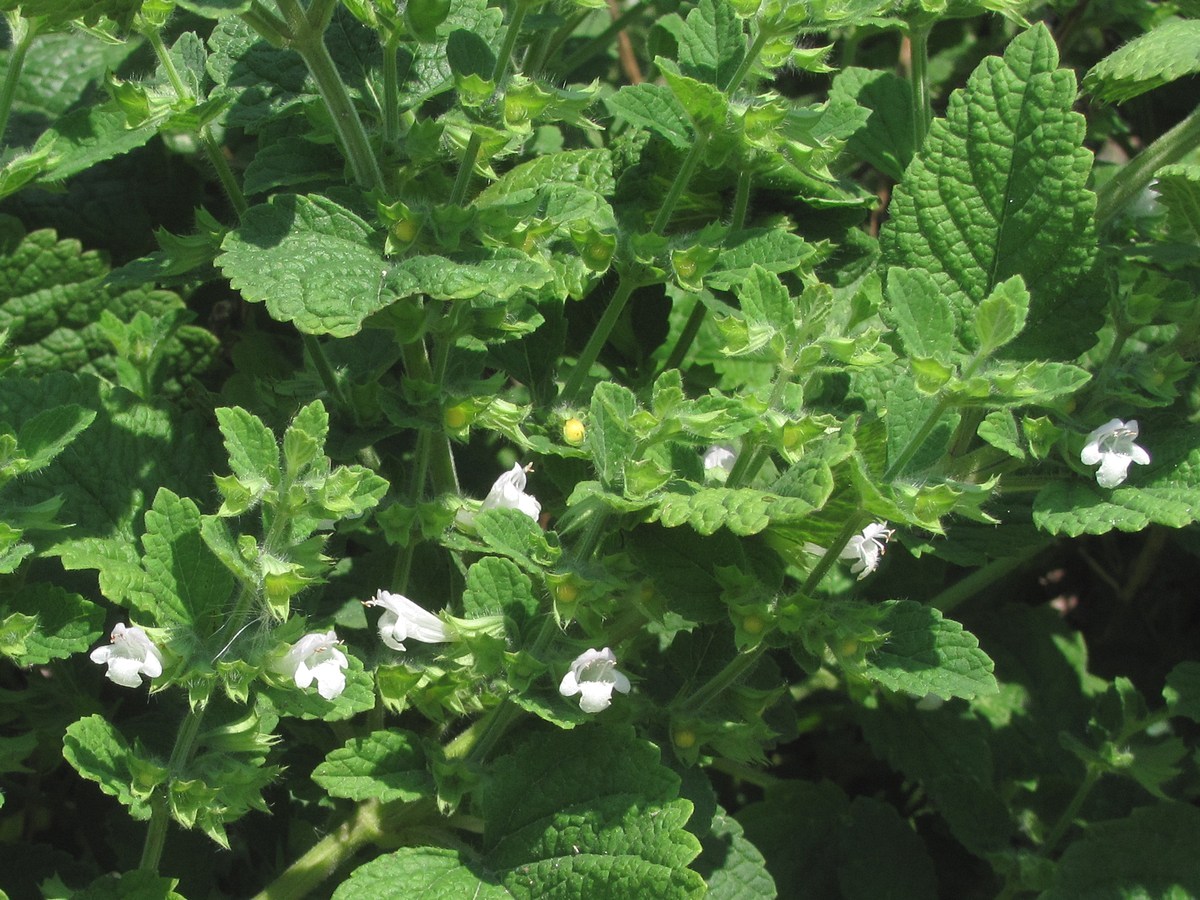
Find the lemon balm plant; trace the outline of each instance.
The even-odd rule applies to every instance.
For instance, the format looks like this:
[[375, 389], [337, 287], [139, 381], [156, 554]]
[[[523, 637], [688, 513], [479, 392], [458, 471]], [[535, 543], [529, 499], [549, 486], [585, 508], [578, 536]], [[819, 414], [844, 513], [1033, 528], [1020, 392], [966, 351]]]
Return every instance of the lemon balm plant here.
[[724, 0], [625, 3], [574, 0], [0, 0], [8, 28], [0, 79], [0, 491], [0, 792], [4, 857], [29, 861], [0, 873], [10, 896], [519, 897], [1090, 896], [1198, 893], [1200, 658], [1194, 595], [1200, 491], [1200, 114], [1194, 106], [1200, 10], [1193, 3]]

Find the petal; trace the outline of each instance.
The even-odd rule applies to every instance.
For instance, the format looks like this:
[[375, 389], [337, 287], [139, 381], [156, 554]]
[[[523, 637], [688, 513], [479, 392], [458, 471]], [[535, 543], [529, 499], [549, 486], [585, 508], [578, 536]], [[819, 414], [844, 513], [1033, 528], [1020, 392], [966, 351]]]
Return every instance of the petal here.
[[1094, 440], [1088, 442], [1081, 451], [1080, 458], [1082, 463], [1089, 466], [1099, 463], [1102, 459], [1102, 455], [1099, 449], [1099, 442]]
[[1121, 484], [1126, 478], [1131, 458], [1117, 454], [1106, 454], [1096, 475], [1098, 484], [1106, 488], [1113, 488]]
[[591, 681], [581, 683], [580, 709], [588, 713], [598, 713], [611, 705], [611, 697], [613, 685], [609, 683]]
[[295, 684], [301, 689], [307, 689], [313, 682], [315, 675], [314, 669], [310, 669], [308, 665], [302, 662], [296, 666], [293, 676]]
[[141, 665], [141, 672], [147, 676], [153, 678], [161, 676], [163, 672], [163, 666], [161, 658], [156, 653], [148, 655]]
[[540, 517], [541, 505], [533, 495], [521, 493], [517, 499], [516, 504], [516, 508], [536, 521]]
[[103, 645], [96, 648], [90, 653], [89, 658], [96, 663], [103, 664], [108, 661], [113, 652], [112, 646], [108, 645]]
[[1130, 458], [1136, 463], [1143, 465], [1149, 464], [1151, 460], [1149, 453], [1143, 448], [1135, 444], [1130, 447]]
[[327, 662], [318, 667], [316, 674], [317, 680], [318, 692], [325, 700], [333, 700], [344, 691], [346, 683], [346, 675], [340, 667]]
[[385, 645], [394, 650], [405, 652], [406, 646], [395, 636], [395, 631], [390, 629], [385, 628], [381, 621], [379, 632], [381, 639]]
[[625, 694], [629, 693], [631, 689], [631, 684], [629, 678], [624, 674], [614, 669], [613, 674], [614, 678], [613, 683], [613, 688], [618, 691]]
[[574, 669], [570, 669], [560, 682], [559, 691], [562, 696], [567, 697], [573, 696], [580, 693], [581, 688]]
[[141, 665], [140, 661], [128, 657], [114, 656], [108, 661], [108, 671], [105, 675], [113, 682], [123, 686], [134, 688], [139, 687], [142, 682], [140, 675]]

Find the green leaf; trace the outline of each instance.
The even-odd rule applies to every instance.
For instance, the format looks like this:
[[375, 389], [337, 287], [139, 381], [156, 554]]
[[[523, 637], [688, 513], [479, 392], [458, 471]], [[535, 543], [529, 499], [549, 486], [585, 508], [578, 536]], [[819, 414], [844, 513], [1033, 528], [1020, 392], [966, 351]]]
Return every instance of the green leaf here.
[[[838, 838], [849, 809], [849, 799], [839, 787], [827, 780], [819, 783], [795, 780], [778, 780], [767, 787], [764, 799], [747, 804], [738, 814], [738, 821], [743, 825], [747, 837], [763, 854], [781, 897], [839, 897], [838, 873], [841, 844]], [[804, 814], [797, 817], [796, 810], [804, 810]]]
[[977, 639], [956, 622], [943, 618], [939, 611], [916, 601], [888, 601], [882, 605], [884, 613], [878, 627], [888, 634], [882, 646], [867, 656], [865, 670], [866, 676], [892, 690], [906, 692], [919, 698], [931, 693], [945, 699], [956, 697], [969, 699], [997, 692], [999, 688], [993, 673], [994, 663], [979, 647]]
[[840, 895], [848, 900], [874, 900], [881, 897], [916, 898], [937, 896], [937, 881], [932, 860], [922, 840], [910, 824], [902, 819], [893, 806], [869, 797], [856, 797], [850, 805], [848, 823], [837, 833], [841, 863], [838, 870]]
[[222, 622], [221, 618], [231, 597], [234, 580], [230, 572], [217, 558], [201, 536], [201, 512], [189, 498], [181, 498], [165, 487], [156, 493], [152, 509], [146, 513], [145, 533], [142, 539], [146, 551], [142, 564], [146, 574], [140, 585], [130, 592], [130, 602], [145, 622], [161, 627], [184, 625], [204, 635], [213, 633]]
[[273, 319], [291, 323], [302, 332], [346, 337], [358, 333], [365, 318], [388, 305], [394, 298], [383, 293], [382, 241], [362, 218], [321, 195], [274, 195], [267, 204], [253, 207], [243, 216], [240, 224], [226, 236], [216, 263], [246, 300], [264, 303]]
[[263, 694], [280, 716], [292, 716], [304, 719], [319, 719], [329, 722], [343, 721], [372, 708], [375, 704], [374, 679], [371, 673], [365, 671], [362, 662], [355, 656], [346, 653], [348, 664], [346, 675], [346, 687], [342, 694], [332, 700], [326, 700], [319, 695], [314, 684], [303, 691], [290, 681], [277, 686], [273, 685], [264, 690]]
[[1086, 127], [1082, 116], [1072, 111], [1076, 93], [1073, 73], [1058, 67], [1057, 51], [1049, 31], [1040, 23], [1011, 42], [1003, 58], [987, 57], [971, 76], [965, 89], [952, 93], [945, 119], [933, 121], [926, 142], [894, 193], [881, 243], [886, 264], [928, 271], [950, 302], [966, 344], [974, 345], [974, 336], [967, 328], [976, 307], [1001, 283], [1018, 274], [1033, 289], [1025, 333], [1006, 350], [1008, 356], [1070, 359], [1093, 344], [1104, 314], [1103, 286], [1092, 283], [1096, 254], [1094, 225], [1095, 195], [1086, 187], [1093, 159], [1082, 144]]
[[980, 302], [976, 310], [972, 323], [979, 351], [982, 355], [989, 355], [1014, 340], [1024, 327], [1029, 310], [1030, 296], [1020, 276], [1016, 275], [996, 286], [987, 297]]
[[769, 229], [748, 229], [731, 233], [726, 237], [717, 260], [704, 278], [705, 286], [720, 290], [732, 290], [740, 286], [750, 275], [752, 267], [756, 265], [776, 274], [794, 271], [807, 263], [816, 254], [816, 249], [788, 228], [780, 227]]
[[247, 166], [243, 178], [243, 190], [248, 197], [266, 193], [276, 189], [328, 183], [332, 173], [340, 171], [344, 162], [334, 147], [297, 137], [283, 137], [269, 143], [259, 151]]
[[18, 432], [18, 446], [22, 455], [27, 459], [26, 471], [36, 471], [46, 466], [95, 419], [97, 412], [72, 404], [42, 411], [21, 425]]
[[708, 889], [705, 897], [709, 900], [772, 900], [778, 896], [775, 883], [766, 869], [765, 862], [758, 848], [746, 838], [742, 826], [721, 807], [717, 806], [707, 832], [700, 835], [703, 851], [691, 867], [703, 876]]
[[746, 44], [742, 23], [727, 0], [703, 0], [689, 13], [678, 33], [679, 49], [678, 60], [682, 73], [724, 89], [745, 58]]
[[606, 381], [598, 384], [592, 395], [589, 414], [588, 445], [599, 481], [607, 487], [618, 488], [624, 483], [625, 464], [630, 461], [638, 439], [632, 428], [631, 420], [638, 409], [638, 403], [633, 393], [615, 382]]
[[1130, 41], [1095, 65], [1084, 78], [1082, 87], [1104, 102], [1122, 102], [1182, 77], [1200, 72], [1200, 20], [1177, 20], [1166, 22]]
[[482, 209], [510, 202], [515, 199], [531, 199], [542, 191], [553, 186], [583, 189], [604, 196], [611, 196], [615, 189], [612, 157], [609, 151], [603, 149], [566, 150], [537, 157], [515, 166], [486, 188], [476, 197], [473, 206]]
[[1073, 479], [1056, 481], [1042, 489], [1035, 498], [1033, 516], [1035, 525], [1051, 533], [1077, 536], [1084, 533], [1099, 534], [1114, 530], [1139, 531], [1152, 522], [1174, 528], [1184, 528], [1200, 517], [1200, 425], [1173, 427], [1165, 422], [1153, 421], [1144, 424], [1140, 445], [1148, 447], [1152, 462], [1147, 466], [1131, 466], [1127, 481], [1113, 490], [1101, 489], [1091, 476], [1077, 473]]
[[225, 407], [216, 409], [216, 414], [233, 474], [246, 489], [256, 494], [278, 484], [280, 480], [280, 451], [273, 432], [259, 419], [251, 413], [239, 407]]
[[114, 728], [101, 715], [91, 715], [75, 722], [67, 728], [63, 740], [63, 756], [84, 778], [97, 782], [104, 793], [115, 797], [127, 808], [134, 819], [145, 820], [150, 817], [151, 809], [149, 799], [152, 790], [167, 780], [167, 771], [139, 757], [135, 749], [131, 748]]
[[1200, 810], [1184, 803], [1161, 803], [1136, 809], [1125, 819], [1090, 823], [1083, 836], [1069, 847], [1054, 867], [1052, 886], [1040, 896], [1045, 900], [1070, 900], [1081, 897], [1109, 898], [1144, 897], [1180, 898], [1200, 895], [1200, 858], [1195, 851], [1195, 835], [1200, 833]]
[[1200, 662], [1192, 661], [1185, 661], [1176, 665], [1167, 677], [1167, 683], [1162, 692], [1172, 716], [1185, 716], [1200, 723]]
[[[675, 492], [664, 494], [653, 517], [669, 528], [688, 524], [699, 533], [708, 536], [724, 526], [735, 534], [744, 536], [759, 533], [771, 525], [788, 525], [797, 523], [811, 514], [821, 505], [800, 497], [782, 497], [752, 489], [707, 488], [691, 494]], [[823, 502], [828, 493], [821, 488], [818, 481], [809, 493], [811, 499]]]
[[87, 650], [103, 633], [105, 614], [102, 608], [77, 594], [44, 582], [34, 582], [26, 585], [9, 597], [3, 609], [4, 613], [15, 613], [27, 618], [31, 626], [21, 637], [20, 647], [12, 647], [7, 640], [0, 641], [0, 652], [9, 657], [16, 665], [24, 667], [44, 664], [53, 659], [62, 659]]
[[356, 800], [374, 799], [382, 803], [398, 800], [408, 802], [432, 795], [434, 786], [432, 777], [427, 770], [424, 752], [416, 735], [406, 731], [376, 731], [364, 738], [350, 740], [344, 747], [331, 751], [312, 773], [313, 780], [327, 791], [330, 796]]
[[559, 558], [561, 551], [557, 545], [551, 545], [547, 539], [547, 535], [531, 517], [516, 509], [497, 508], [483, 511], [475, 517], [474, 526], [479, 536], [487, 547], [494, 552], [510, 558], [528, 571], [540, 574], [544, 567], [552, 564]]
[[1176, 229], [1185, 234], [1189, 231], [1194, 238], [1200, 239], [1200, 165], [1166, 165], [1157, 171], [1155, 189], [1159, 194], [1162, 202], [1168, 209], [1169, 220]]
[[18, 0], [3, 0], [0, 4], [0, 10], [19, 10], [21, 16], [28, 19], [41, 19], [45, 28], [58, 28], [77, 20], [94, 27], [103, 16], [109, 18], [123, 29], [128, 29], [134, 15], [142, 5], [143, 0]]
[[477, 254], [475, 258], [456, 261], [442, 256], [424, 255], [409, 257], [388, 272], [384, 283], [389, 298], [402, 298], [420, 294], [439, 300], [465, 300], [484, 297], [494, 300], [505, 300], [525, 289], [535, 290], [553, 280], [553, 270], [542, 261], [515, 250], [498, 249]]
[[183, 895], [174, 890], [178, 883], [178, 879], [163, 877], [144, 869], [140, 869], [119, 873], [109, 873], [98, 878], [82, 890], [73, 892], [71, 896], [77, 900], [186, 900]]
[[659, 58], [658, 62], [664, 79], [682, 108], [687, 112], [689, 118], [698, 132], [712, 135], [725, 126], [729, 108], [728, 99], [722, 92], [710, 84], [673, 71], [669, 61]]
[[592, 727], [536, 733], [493, 764], [479, 798], [485, 824], [483, 840], [486, 862], [509, 890], [520, 896], [551, 896], [564, 892], [604, 900], [622, 900], [631, 896], [678, 898], [700, 896], [704, 881], [686, 866], [701, 850], [698, 840], [682, 829], [692, 811], [692, 803], [679, 798], [679, 777], [661, 764], [657, 747], [635, 737], [628, 731]]
[[333, 894], [333, 900], [441, 900], [470, 897], [474, 900], [511, 900], [515, 896], [529, 896], [526, 892], [510, 892], [498, 882], [498, 877], [479, 863], [469, 851], [434, 847], [405, 847], [360, 866]]
[[788, 334], [794, 324], [796, 315], [795, 305], [778, 276], [757, 264], [752, 264], [748, 277], [739, 294], [743, 314], [752, 331], [756, 328], [772, 333]]
[[633, 126], [648, 130], [662, 137], [675, 147], [682, 150], [689, 149], [694, 141], [689, 117], [667, 86], [644, 82], [637, 85], [626, 85], [603, 101], [612, 115], [623, 119]]
[[485, 557], [472, 565], [467, 571], [466, 584], [462, 597], [464, 616], [468, 619], [500, 614], [513, 618], [518, 627], [529, 620], [537, 613], [538, 603], [533, 594], [531, 581], [512, 561], [500, 557]]
[[896, 331], [909, 355], [913, 357], [946, 361], [956, 348], [953, 313], [949, 303], [930, 274], [922, 269], [890, 268], [887, 277], [887, 304], [880, 308], [880, 315]]
[[[174, 293], [141, 287], [130, 289], [104, 284], [109, 268], [102, 253], [83, 250], [77, 240], [59, 240], [53, 230], [39, 230], [26, 235], [17, 246], [0, 256], [0, 329], [8, 329], [9, 348], [16, 351], [15, 372], [27, 375], [71, 371], [117, 381], [118, 355], [99, 321], [104, 311], [127, 323], [141, 312], [153, 319], [166, 318], [186, 310], [183, 301]], [[191, 377], [204, 373], [216, 359], [217, 340], [208, 330], [190, 325], [183, 325], [167, 341], [157, 374], [158, 388], [167, 393], [178, 393]], [[68, 397], [63, 405], [74, 401]]]
[[242, 13], [249, 9], [252, 4], [253, 0], [175, 0], [180, 7], [203, 17], [213, 19], [220, 19], [228, 16]]
[[912, 90], [907, 82], [892, 72], [854, 67], [847, 67], [835, 77], [830, 92], [831, 104], [852, 103], [870, 110], [866, 126], [858, 129], [847, 141], [847, 150], [872, 165], [891, 180], [899, 182], [916, 151], [912, 109]]

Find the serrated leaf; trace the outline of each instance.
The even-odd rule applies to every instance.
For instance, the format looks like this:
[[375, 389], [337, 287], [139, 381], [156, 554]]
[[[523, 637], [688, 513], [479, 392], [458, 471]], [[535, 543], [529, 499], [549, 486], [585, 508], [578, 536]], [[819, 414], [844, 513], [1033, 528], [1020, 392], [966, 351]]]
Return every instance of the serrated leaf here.
[[485, 557], [472, 565], [467, 572], [465, 588], [463, 592], [463, 614], [467, 619], [502, 614], [511, 617], [519, 628], [537, 613], [538, 603], [533, 594], [531, 581], [512, 561], [499, 557]]
[[658, 60], [663, 77], [679, 104], [687, 113], [689, 118], [698, 132], [711, 135], [724, 128], [729, 110], [728, 100], [725, 94], [710, 84], [673, 71], [668, 60]]
[[980, 354], [988, 355], [1015, 339], [1024, 328], [1029, 309], [1030, 296], [1018, 274], [995, 286], [988, 296], [979, 303], [972, 320], [972, 324]]
[[887, 304], [879, 309], [881, 316], [897, 332], [909, 356], [945, 361], [956, 348], [953, 313], [949, 303], [930, 274], [922, 269], [907, 270], [894, 267], [888, 270], [887, 285]]
[[346, 686], [342, 694], [332, 700], [326, 700], [319, 695], [315, 685], [305, 690], [299, 689], [291, 682], [278, 686], [272, 685], [262, 692], [279, 716], [292, 716], [304, 719], [319, 719], [329, 722], [343, 721], [372, 708], [375, 704], [374, 678], [371, 673], [365, 671], [362, 662], [355, 656], [346, 653], [348, 664], [346, 671]]
[[1163, 23], [1152, 30], [1133, 39], [1096, 64], [1085, 76], [1082, 87], [1103, 101], [1119, 103], [1182, 77], [1200, 72], [1200, 20], [1177, 20]]
[[588, 445], [599, 480], [606, 488], [620, 488], [624, 480], [625, 465], [631, 458], [638, 439], [632, 428], [631, 421], [638, 408], [636, 397], [626, 388], [614, 382], [606, 381], [598, 384], [592, 394], [589, 415]]
[[243, 190], [247, 196], [262, 194], [276, 189], [326, 183], [341, 171], [344, 161], [333, 147], [296, 137], [285, 137], [269, 143], [257, 153], [246, 168], [243, 178]]
[[890, 804], [868, 797], [856, 797], [850, 805], [848, 821], [838, 834], [841, 863], [838, 870], [839, 887], [845, 900], [874, 900], [881, 897], [919, 898], [937, 896], [937, 882], [933, 862], [921, 838]]
[[[1035, 498], [1033, 516], [1035, 525], [1051, 533], [1077, 536], [1084, 533], [1099, 534], [1114, 530], [1139, 531], [1152, 522], [1174, 528], [1184, 528], [1200, 517], [1200, 426], [1169, 427], [1148, 423], [1143, 435], [1153, 435], [1150, 466], [1133, 466], [1126, 482], [1113, 490], [1101, 489], [1092, 478], [1078, 474], [1069, 480], [1056, 481], [1042, 489]], [[1142, 437], [1141, 444], [1147, 445], [1148, 438]]]
[[611, 196], [615, 189], [612, 156], [606, 149], [585, 149], [547, 154], [522, 163], [507, 171], [495, 182], [483, 190], [475, 199], [474, 206], [482, 209], [509, 201], [514, 197], [532, 196], [543, 189], [555, 185], [592, 191], [603, 196]]
[[0, 9], [8, 11], [18, 10], [23, 17], [41, 19], [44, 27], [56, 29], [77, 20], [94, 27], [103, 16], [109, 18], [123, 29], [128, 29], [134, 15], [141, 6], [142, 0], [19, 0], [3, 0], [0, 4]]
[[142, 564], [146, 574], [139, 587], [130, 592], [130, 601], [144, 622], [161, 627], [184, 625], [203, 635], [211, 634], [221, 623], [220, 618], [230, 598], [234, 580], [227, 568], [217, 559], [201, 536], [201, 517], [197, 505], [188, 498], [181, 498], [165, 487], [156, 493], [152, 509], [146, 513], [145, 532], [142, 539], [146, 551]]
[[47, 465], [95, 419], [96, 412], [74, 404], [70, 404], [42, 411], [21, 425], [18, 432], [18, 446], [22, 455], [27, 459], [26, 471], [36, 471]]
[[623, 119], [632, 125], [655, 133], [677, 148], [683, 150], [689, 149], [694, 141], [687, 112], [674, 97], [670, 89], [664, 85], [643, 83], [636, 85], [626, 85], [603, 101], [611, 114]]
[[703, 0], [689, 13], [678, 33], [679, 50], [678, 61], [682, 72], [720, 88], [725, 88], [745, 57], [746, 42], [741, 21], [727, 0]]
[[1196, 239], [1200, 239], [1200, 165], [1171, 165], [1160, 168], [1156, 174], [1155, 190], [1160, 194], [1162, 204], [1167, 207], [1169, 218], [1173, 225], [1182, 232], [1189, 230]]
[[384, 268], [380, 243], [369, 225], [355, 213], [320, 195], [274, 195], [267, 204], [253, 207], [243, 215], [240, 225], [226, 236], [216, 263], [248, 302], [263, 302], [274, 319], [291, 323], [304, 333], [346, 337], [358, 333], [365, 318], [389, 304], [395, 298], [382, 292]]
[[[117, 381], [118, 357], [99, 320], [105, 310], [123, 322], [131, 321], [139, 312], [158, 320], [184, 311], [184, 302], [174, 293], [149, 289], [143, 286], [131, 289], [104, 284], [109, 267], [102, 253], [83, 250], [78, 240], [59, 240], [53, 230], [38, 230], [27, 235], [8, 253], [0, 254], [0, 329], [8, 329], [8, 346], [17, 355], [12, 371], [26, 375], [71, 371]], [[189, 325], [182, 325], [167, 341], [156, 377], [160, 390], [175, 394], [183, 388], [184, 380], [203, 373], [216, 358], [217, 340], [208, 330]]]
[[1136, 809], [1125, 819], [1090, 823], [1083, 836], [1070, 846], [1054, 866], [1051, 888], [1040, 896], [1045, 900], [1071, 900], [1081, 897], [1184, 897], [1200, 895], [1200, 858], [1195, 851], [1195, 835], [1200, 833], [1200, 810], [1184, 803], [1162, 803]]
[[313, 780], [327, 791], [330, 796], [358, 800], [375, 799], [382, 803], [397, 800], [409, 802], [432, 794], [434, 786], [418, 736], [408, 731], [376, 731], [364, 738], [350, 740], [344, 747], [331, 751], [312, 773]]
[[1185, 716], [1200, 723], [1200, 662], [1192, 661], [1185, 661], [1176, 665], [1167, 677], [1167, 684], [1162, 691], [1171, 715]]
[[912, 92], [908, 82], [891, 72], [853, 67], [847, 67], [835, 77], [830, 92], [831, 103], [852, 102], [871, 111], [865, 126], [858, 129], [847, 140], [847, 149], [876, 168], [893, 181], [900, 181], [916, 150], [912, 108]]
[[[92, 715], [79, 720], [68, 727], [63, 739], [63, 756], [84, 778], [97, 782], [104, 793], [115, 797], [127, 808], [134, 819], [147, 820], [152, 810], [148, 801], [151, 790], [167, 778], [166, 770], [152, 766], [147, 761], [138, 759], [134, 751], [119, 733], [101, 715]], [[143, 775], [135, 786], [135, 770]]]
[[[971, 76], [965, 89], [952, 93], [945, 119], [933, 121], [925, 144], [894, 193], [881, 243], [886, 264], [927, 270], [950, 301], [962, 330], [976, 307], [1003, 281], [1019, 274], [1033, 290], [1025, 333], [1008, 347], [1006, 355], [1024, 358], [1070, 359], [1093, 344], [1104, 313], [1103, 289], [1091, 283], [1096, 255], [1094, 224], [1095, 196], [1087, 187], [1092, 155], [1083, 147], [1085, 119], [1072, 110], [1076, 94], [1073, 73], [1058, 67], [1057, 51], [1049, 31], [1040, 23], [1011, 42], [1003, 57], [987, 57]], [[974, 344], [974, 335], [961, 331], [968, 345]]]
[[787, 333], [795, 323], [796, 307], [778, 276], [757, 264], [752, 264], [750, 274], [738, 295], [744, 316], [752, 329], [756, 327], [775, 333]]
[[547, 541], [546, 535], [534, 520], [524, 513], [515, 509], [496, 508], [483, 511], [474, 520], [474, 527], [485, 545], [494, 552], [510, 558], [528, 571], [540, 573], [545, 566], [552, 565], [561, 554], [561, 550]]
[[479, 254], [473, 259], [452, 260], [443, 256], [425, 255], [409, 257], [388, 272], [384, 282], [389, 298], [401, 298], [421, 294], [437, 300], [465, 300], [483, 297], [503, 301], [525, 289], [534, 290], [553, 280], [553, 270], [542, 261], [515, 250], [496, 250]]
[[24, 667], [44, 664], [53, 659], [63, 659], [86, 650], [102, 636], [105, 617], [104, 609], [77, 594], [45, 582], [34, 582], [26, 585], [8, 598], [3, 608], [4, 613], [16, 613], [28, 617], [32, 627], [21, 637], [21, 647], [15, 648], [0, 643], [0, 652], [9, 657], [16, 665]]
[[918, 698], [931, 693], [945, 699], [956, 697], [969, 699], [998, 692], [993, 662], [979, 647], [977, 639], [956, 622], [943, 618], [939, 611], [916, 601], [887, 601], [883, 606], [885, 613], [878, 627], [888, 635], [883, 645], [868, 655], [865, 665], [866, 676], [893, 690], [906, 692]]
[[468, 851], [434, 847], [405, 847], [358, 867], [333, 894], [333, 900], [360, 900], [367, 897], [377, 900], [451, 900], [469, 897], [473, 900], [511, 900], [516, 895], [498, 882], [497, 876], [489, 871]]
[[108, 873], [98, 878], [82, 890], [71, 893], [78, 900], [185, 900], [184, 896], [174, 890], [179, 879], [164, 877], [144, 869], [139, 869], [120, 873]]
[[215, 411], [233, 474], [247, 489], [259, 492], [280, 482], [280, 450], [273, 433], [258, 417], [239, 407], [222, 407]]
[[708, 890], [704, 896], [710, 900], [773, 900], [778, 896], [776, 886], [766, 867], [762, 853], [747, 839], [739, 822], [718, 805], [707, 833], [700, 836], [703, 849], [701, 856], [691, 866], [704, 877]]
[[748, 229], [732, 233], [726, 237], [717, 260], [704, 278], [705, 286], [720, 290], [731, 290], [739, 286], [748, 277], [753, 266], [757, 265], [766, 270], [778, 274], [793, 271], [804, 265], [816, 253], [815, 248], [789, 229], [781, 227], [769, 229]]
[[702, 535], [711, 535], [724, 526], [735, 534], [744, 536], [759, 533], [771, 525], [785, 525], [794, 524], [814, 512], [819, 506], [799, 497], [782, 497], [752, 489], [707, 488], [692, 494], [674, 492], [663, 495], [651, 520], [657, 519], [666, 527], [677, 527], [686, 523]]
[[591, 727], [537, 734], [494, 763], [479, 797], [485, 823], [484, 842], [486, 863], [517, 896], [546, 896], [569, 890], [581, 896], [621, 900], [632, 895], [677, 898], [700, 896], [704, 888], [701, 876], [685, 867], [700, 851], [699, 842], [682, 828], [692, 810], [691, 802], [678, 798], [678, 777], [659, 763], [657, 748], [627, 732]]

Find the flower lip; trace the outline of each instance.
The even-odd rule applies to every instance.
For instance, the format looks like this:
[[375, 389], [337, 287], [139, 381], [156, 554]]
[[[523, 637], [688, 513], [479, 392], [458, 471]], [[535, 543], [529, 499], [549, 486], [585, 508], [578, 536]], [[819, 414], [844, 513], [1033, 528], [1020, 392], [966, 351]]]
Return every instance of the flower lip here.
[[616, 658], [610, 648], [605, 647], [601, 650], [589, 649], [580, 654], [572, 663], [569, 670], [560, 682], [559, 690], [563, 697], [580, 696], [580, 708], [586, 713], [597, 713], [607, 708], [611, 703], [613, 689], [623, 693], [629, 693], [631, 684], [627, 676], [616, 669]]
[[732, 472], [737, 458], [736, 448], [732, 444], [723, 443], [710, 446], [705, 452], [703, 458], [703, 466], [706, 471], [715, 469], [719, 469], [728, 474]]
[[455, 640], [445, 625], [437, 616], [402, 595], [380, 589], [372, 599], [364, 602], [367, 607], [380, 606], [385, 610], [378, 623], [380, 637], [387, 646], [395, 650], [405, 651], [404, 640], [411, 639], [427, 643], [441, 643]]
[[1089, 466], [1100, 464], [1096, 474], [1097, 483], [1102, 487], [1113, 488], [1125, 482], [1130, 464], [1146, 465], [1150, 463], [1150, 454], [1134, 442], [1140, 432], [1137, 420], [1123, 421], [1115, 417], [1089, 434], [1080, 455], [1081, 463]]
[[[502, 474], [494, 483], [479, 508], [479, 513], [491, 509], [506, 508], [517, 509], [537, 521], [541, 512], [541, 504], [533, 495], [525, 492], [527, 481], [527, 473], [532, 471], [532, 463], [524, 466], [516, 462], [512, 469]], [[458, 512], [457, 519], [461, 524], [471, 526], [477, 513], [464, 509]]]
[[99, 664], [107, 664], [106, 677], [115, 683], [127, 687], [136, 688], [142, 684], [143, 676], [150, 679], [160, 676], [163, 671], [163, 659], [160, 651], [141, 628], [118, 623], [110, 634], [110, 644], [95, 648], [90, 655], [91, 660]]
[[338, 648], [339, 641], [334, 629], [327, 632], [316, 632], [307, 634], [290, 647], [288, 651], [274, 666], [275, 670], [292, 677], [297, 687], [307, 689], [315, 680], [319, 695], [328, 700], [333, 700], [344, 691], [346, 683], [345, 669], [348, 665], [347, 656]]

